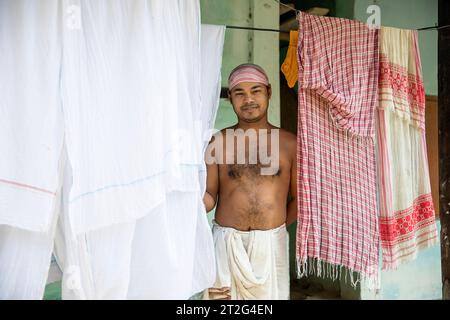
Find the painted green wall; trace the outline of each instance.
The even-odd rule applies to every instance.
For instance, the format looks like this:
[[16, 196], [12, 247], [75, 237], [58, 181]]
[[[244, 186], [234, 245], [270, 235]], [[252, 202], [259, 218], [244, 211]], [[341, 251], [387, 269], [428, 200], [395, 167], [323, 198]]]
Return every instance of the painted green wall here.
[[335, 0], [336, 12], [336, 17], [351, 19], [353, 19], [354, 15], [354, 10], [355, 0]]

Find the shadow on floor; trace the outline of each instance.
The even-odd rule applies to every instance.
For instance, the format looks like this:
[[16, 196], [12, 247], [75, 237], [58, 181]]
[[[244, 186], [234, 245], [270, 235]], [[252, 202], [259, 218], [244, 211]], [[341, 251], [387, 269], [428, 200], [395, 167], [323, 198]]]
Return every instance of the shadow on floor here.
[[327, 290], [319, 283], [313, 282], [307, 279], [295, 279], [291, 281], [291, 300], [341, 300], [341, 296], [339, 291]]

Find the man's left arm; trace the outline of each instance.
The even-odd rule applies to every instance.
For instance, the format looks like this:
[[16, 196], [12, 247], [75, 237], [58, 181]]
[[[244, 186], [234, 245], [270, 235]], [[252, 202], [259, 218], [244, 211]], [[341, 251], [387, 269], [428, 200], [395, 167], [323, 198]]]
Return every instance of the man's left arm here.
[[[297, 203], [297, 167], [296, 148], [293, 148], [294, 149], [291, 153], [292, 157], [292, 162], [290, 176], [290, 202], [288, 203], [286, 221], [286, 225], [287, 227], [294, 223], [297, 219], [298, 210]], [[296, 147], [296, 143], [295, 146]]]

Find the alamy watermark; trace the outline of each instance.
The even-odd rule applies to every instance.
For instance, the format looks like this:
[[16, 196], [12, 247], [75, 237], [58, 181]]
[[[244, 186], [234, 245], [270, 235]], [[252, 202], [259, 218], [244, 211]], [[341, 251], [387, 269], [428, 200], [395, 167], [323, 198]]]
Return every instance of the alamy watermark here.
[[367, 7], [366, 13], [370, 15], [367, 20], [366, 22], [369, 28], [374, 29], [380, 29], [381, 27], [381, 8], [377, 5], [371, 5]]
[[[202, 161], [209, 165], [216, 164], [239, 165], [259, 165], [261, 175], [273, 175], [277, 173], [279, 168], [280, 152], [280, 138], [279, 129], [261, 129], [257, 130], [251, 128], [244, 131], [243, 129], [227, 129], [223, 132], [214, 129], [203, 130], [201, 121], [194, 121], [193, 127], [183, 129], [179, 129], [171, 135], [169, 142], [171, 151], [188, 157], [193, 154], [202, 156], [202, 158], [193, 158], [192, 161], [199, 163]], [[202, 147], [210, 142], [206, 150]]]
[[273, 129], [269, 130], [265, 129], [248, 129], [244, 131], [243, 129], [226, 129], [224, 134], [221, 132], [216, 133], [213, 140], [206, 150], [205, 161], [208, 164], [249, 165], [261, 165], [260, 174], [264, 176], [269, 175], [273, 175], [277, 173], [279, 168], [280, 148], [279, 129]]

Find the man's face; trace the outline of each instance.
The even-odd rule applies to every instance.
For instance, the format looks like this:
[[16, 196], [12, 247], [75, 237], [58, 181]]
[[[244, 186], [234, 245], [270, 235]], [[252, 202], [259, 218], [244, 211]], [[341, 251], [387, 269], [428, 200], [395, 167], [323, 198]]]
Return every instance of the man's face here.
[[271, 88], [264, 85], [264, 84], [252, 82], [242, 82], [237, 85], [228, 93], [235, 112], [240, 120], [251, 123], [259, 121], [266, 116], [270, 98], [271, 96]]

